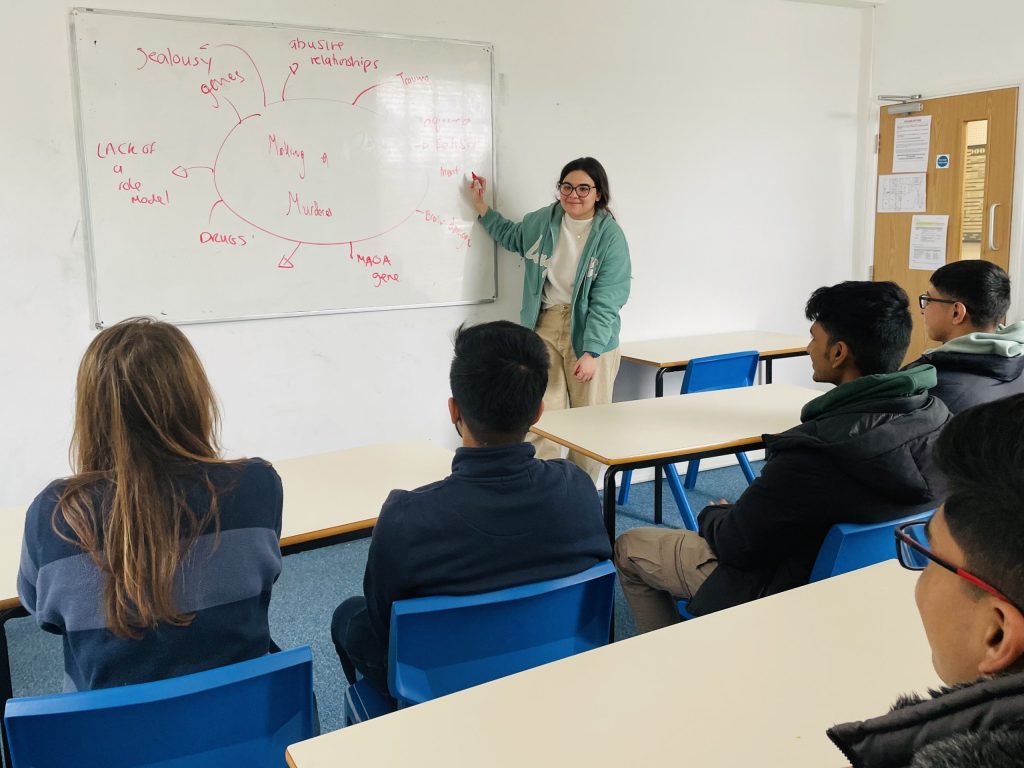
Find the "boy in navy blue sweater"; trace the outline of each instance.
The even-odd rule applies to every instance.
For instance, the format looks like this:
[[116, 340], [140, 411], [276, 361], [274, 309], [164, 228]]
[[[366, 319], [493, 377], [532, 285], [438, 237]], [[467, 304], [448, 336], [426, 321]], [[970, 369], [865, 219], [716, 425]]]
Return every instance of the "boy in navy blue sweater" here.
[[332, 637], [347, 678], [354, 683], [357, 669], [382, 693], [387, 694], [387, 660], [391, 605], [395, 600], [432, 595], [463, 595], [489, 591], [575, 574], [611, 557], [611, 549], [603, 523], [600, 503], [591, 479], [575, 465], [563, 460], [536, 460], [533, 447], [523, 441], [529, 427], [540, 418], [549, 367], [545, 344], [533, 331], [505, 320], [458, 330], [450, 375], [452, 397], [447, 401], [451, 419], [462, 440], [448, 478], [412, 491], [393, 490], [383, 507], [373, 534], [364, 579], [364, 597], [351, 597], [338, 607], [332, 620]]

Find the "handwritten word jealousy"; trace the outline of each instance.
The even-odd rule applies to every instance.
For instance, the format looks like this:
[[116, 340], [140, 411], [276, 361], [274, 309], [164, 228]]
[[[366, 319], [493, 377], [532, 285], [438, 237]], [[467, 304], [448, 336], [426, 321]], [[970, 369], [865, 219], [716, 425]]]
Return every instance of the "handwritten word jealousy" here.
[[149, 51], [141, 47], [135, 48], [142, 56], [142, 63], [137, 67], [138, 71], [144, 68], [150, 63], [170, 67], [180, 66], [187, 67], [198, 67], [204, 64], [209, 74], [212, 64], [212, 57], [194, 56], [171, 51], [169, 47], [161, 51]]
[[454, 218], [450, 219], [446, 219], [427, 209], [421, 212], [425, 222], [435, 224], [444, 228], [450, 233], [457, 237], [467, 248], [471, 248], [471, 240], [470, 235], [459, 228]]
[[302, 204], [298, 194], [288, 191], [288, 207], [285, 215], [291, 215], [293, 210], [300, 215], [311, 217], [324, 217], [329, 218], [334, 215], [330, 207], [325, 208], [321, 207], [315, 199], [312, 204], [306, 205]]
[[[270, 133], [268, 136], [268, 154], [282, 158], [292, 158], [301, 161], [301, 169], [298, 174], [300, 179], [305, 179], [306, 171], [305, 158], [305, 154], [304, 150], [291, 147], [285, 140], [278, 141], [276, 134]], [[326, 165], [326, 159], [324, 161]]]

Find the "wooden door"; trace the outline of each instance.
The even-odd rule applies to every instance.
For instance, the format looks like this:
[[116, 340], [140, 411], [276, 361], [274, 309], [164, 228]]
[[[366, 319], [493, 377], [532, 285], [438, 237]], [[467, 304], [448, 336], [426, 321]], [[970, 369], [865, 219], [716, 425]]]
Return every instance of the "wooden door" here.
[[[1018, 88], [1008, 88], [955, 96], [922, 100], [923, 111], [910, 114], [891, 114], [881, 106], [878, 151], [878, 177], [893, 173], [896, 119], [931, 115], [930, 139], [926, 168], [926, 213], [949, 215], [945, 263], [965, 258], [985, 258], [1008, 270]], [[914, 329], [906, 360], [914, 360], [924, 349], [937, 344], [927, 341], [916, 298], [928, 288], [931, 269], [910, 269], [910, 238], [913, 213], [875, 213], [874, 280], [891, 280], [901, 285], [910, 295]]]

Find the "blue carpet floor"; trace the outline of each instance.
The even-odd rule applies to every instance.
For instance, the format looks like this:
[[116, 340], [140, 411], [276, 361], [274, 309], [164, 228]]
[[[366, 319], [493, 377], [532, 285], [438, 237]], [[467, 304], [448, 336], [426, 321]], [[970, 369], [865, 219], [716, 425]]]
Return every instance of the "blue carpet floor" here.
[[[274, 589], [270, 610], [272, 636], [282, 648], [307, 644], [312, 647], [314, 662], [314, 680], [323, 732], [334, 730], [343, 726], [342, 703], [346, 684], [331, 641], [329, 627], [334, 609], [344, 598], [362, 593], [362, 579], [369, 543], [368, 538], [288, 556], [284, 560], [283, 572]], [[15, 697], [60, 692], [63, 681], [61, 639], [38, 629], [32, 618], [9, 621], [7, 629]], [[736, 499], [747, 485], [737, 465], [701, 473], [695, 490], [687, 492], [691, 505], [696, 511], [719, 498]], [[617, 531], [653, 524], [653, 482], [634, 484], [628, 506], [618, 508]], [[616, 589], [616, 638], [621, 639], [635, 635], [634, 625], [620, 590]], [[667, 527], [682, 527], [681, 519], [666, 485], [664, 491], [664, 519]]]

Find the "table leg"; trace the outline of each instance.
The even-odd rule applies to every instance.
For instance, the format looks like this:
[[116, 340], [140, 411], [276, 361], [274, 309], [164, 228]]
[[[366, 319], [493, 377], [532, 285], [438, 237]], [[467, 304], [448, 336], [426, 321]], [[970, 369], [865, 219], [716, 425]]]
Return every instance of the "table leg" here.
[[[662, 486], [662, 467], [658, 464], [654, 469], [654, 524], [662, 524], [662, 505], [663, 501]], [[655, 397], [663, 397], [664, 392], [663, 387], [663, 378], [666, 368], [659, 368], [656, 374], [655, 389]]]
[[616, 506], [616, 475], [619, 470], [613, 466], [609, 466], [606, 471], [604, 481], [604, 489], [603, 510], [605, 526], [611, 543], [614, 544], [615, 536]]
[[765, 364], [765, 380], [767, 384], [772, 384], [772, 365], [773, 361], [771, 357], [764, 360]]

